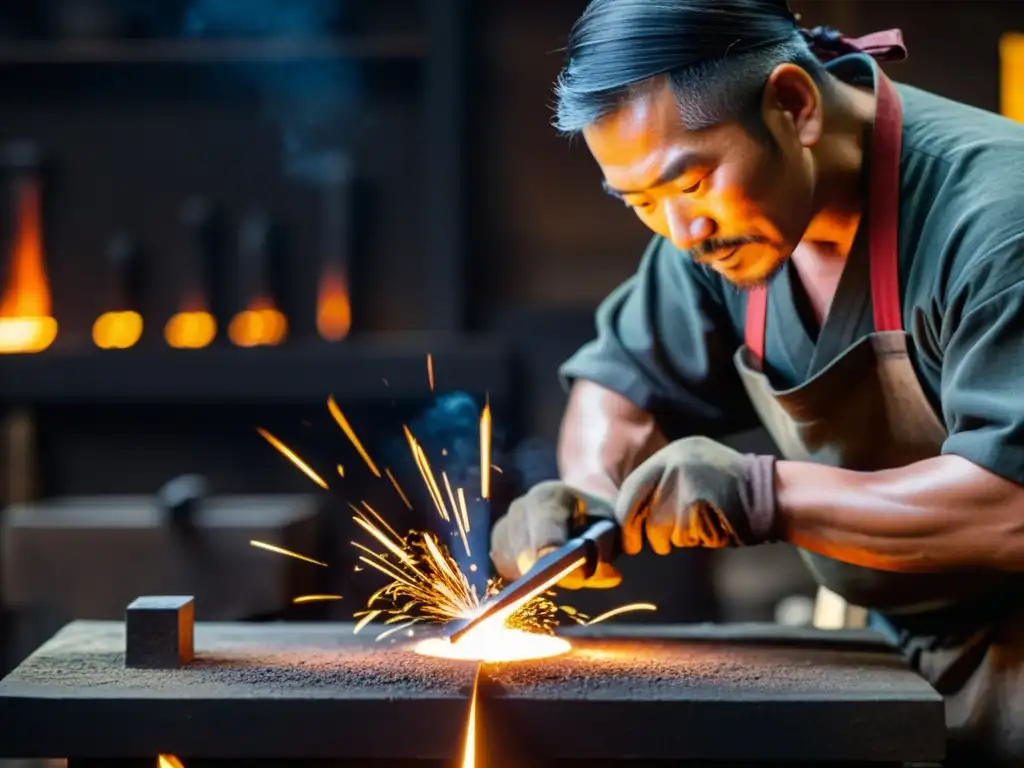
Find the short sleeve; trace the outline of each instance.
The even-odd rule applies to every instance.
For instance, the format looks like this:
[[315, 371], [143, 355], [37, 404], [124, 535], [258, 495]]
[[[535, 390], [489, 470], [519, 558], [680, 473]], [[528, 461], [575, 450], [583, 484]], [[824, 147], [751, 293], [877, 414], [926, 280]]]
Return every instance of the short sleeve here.
[[596, 337], [561, 366], [559, 373], [567, 389], [575, 379], [589, 380], [616, 392], [656, 416], [669, 433], [723, 434], [756, 426], [757, 420], [733, 363], [733, 354], [740, 342], [717, 279], [662, 238], [656, 237], [645, 252], [637, 273], [602, 302], [596, 313]]
[[1024, 280], [1020, 277], [1024, 251], [1022, 247], [1013, 257], [1013, 268], [1002, 270], [1009, 283], [997, 289], [980, 292], [967, 286], [951, 305], [943, 324], [951, 329], [943, 354], [941, 392], [943, 415], [949, 433], [942, 452], [961, 456], [1013, 482], [1024, 485], [1024, 342]]

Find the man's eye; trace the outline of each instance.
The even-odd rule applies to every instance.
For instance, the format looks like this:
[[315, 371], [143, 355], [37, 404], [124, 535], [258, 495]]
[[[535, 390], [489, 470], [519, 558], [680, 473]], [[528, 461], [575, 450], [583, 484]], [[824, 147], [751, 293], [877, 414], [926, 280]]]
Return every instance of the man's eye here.
[[702, 179], [697, 182], [691, 186], [682, 190], [682, 194], [692, 194], [698, 191], [701, 186], [703, 179]]

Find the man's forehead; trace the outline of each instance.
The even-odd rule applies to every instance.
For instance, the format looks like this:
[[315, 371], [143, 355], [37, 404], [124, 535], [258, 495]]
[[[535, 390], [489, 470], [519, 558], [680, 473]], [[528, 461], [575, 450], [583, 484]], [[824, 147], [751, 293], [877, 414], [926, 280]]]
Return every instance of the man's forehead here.
[[707, 155], [707, 132], [688, 130], [681, 117], [675, 95], [667, 86], [641, 90], [617, 110], [584, 130], [584, 137], [590, 150], [604, 173], [606, 186], [611, 191], [643, 190], [668, 174], [675, 176], [682, 174], [688, 167]]

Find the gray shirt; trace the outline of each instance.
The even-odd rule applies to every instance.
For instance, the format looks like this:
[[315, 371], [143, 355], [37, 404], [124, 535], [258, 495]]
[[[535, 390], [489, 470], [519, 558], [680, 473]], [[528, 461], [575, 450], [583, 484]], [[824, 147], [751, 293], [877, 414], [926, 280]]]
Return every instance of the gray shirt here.
[[[1015, 482], [1024, 484], [1024, 159], [1024, 125], [899, 83], [903, 112], [899, 246], [899, 272], [904, 327], [910, 337], [911, 357], [921, 385], [948, 430], [942, 453], [957, 454]], [[695, 263], [662, 237], [655, 237], [644, 254], [637, 272], [602, 303], [596, 313], [597, 336], [560, 367], [562, 380], [587, 379], [615, 391], [655, 415], [670, 438], [691, 434], [721, 435], [758, 425], [757, 419], [731, 361], [744, 336], [746, 294], [707, 267]], [[866, 222], [862, 224], [827, 317], [819, 330], [807, 320], [806, 299], [796, 276], [784, 268], [770, 284], [764, 368], [777, 389], [801, 384], [874, 328], [867, 271]], [[856, 54], [832, 62], [828, 69], [848, 82], [874, 84], [872, 59]]]

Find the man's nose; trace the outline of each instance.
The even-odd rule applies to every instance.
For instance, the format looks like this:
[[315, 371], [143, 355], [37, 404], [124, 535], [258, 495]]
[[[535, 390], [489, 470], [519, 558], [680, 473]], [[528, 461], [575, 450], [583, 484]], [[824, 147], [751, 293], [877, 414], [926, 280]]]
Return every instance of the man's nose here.
[[688, 216], [683, 210], [671, 210], [668, 217], [668, 225], [671, 242], [681, 250], [688, 250], [713, 236], [715, 232], [715, 224], [710, 218], [703, 216]]

